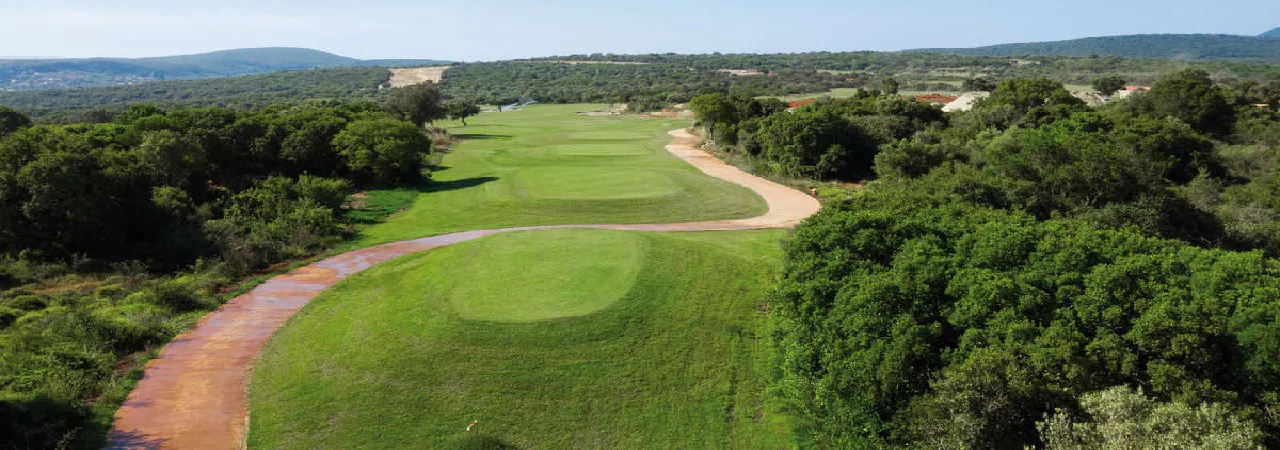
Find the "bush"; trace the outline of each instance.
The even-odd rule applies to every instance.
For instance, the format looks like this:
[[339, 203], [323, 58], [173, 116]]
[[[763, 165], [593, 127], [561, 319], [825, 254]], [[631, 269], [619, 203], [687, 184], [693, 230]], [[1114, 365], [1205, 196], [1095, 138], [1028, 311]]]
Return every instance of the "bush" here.
[[1179, 402], [1160, 402], [1144, 395], [1142, 391], [1122, 386], [1102, 391], [1085, 394], [1081, 399], [1082, 418], [1060, 409], [1039, 425], [1047, 450], [1115, 450], [1141, 448], [1193, 449], [1214, 450], [1254, 450], [1262, 447], [1261, 433], [1255, 425], [1234, 415], [1230, 406], [1219, 403], [1206, 403], [1194, 406]]
[[1280, 263], [1258, 254], [1199, 249], [1178, 242], [1149, 238], [1136, 231], [1101, 230], [1087, 222], [1054, 220], [1039, 222], [1027, 214], [975, 207], [905, 185], [884, 185], [846, 201], [832, 203], [799, 227], [785, 247], [784, 275], [775, 292], [778, 348], [783, 349], [781, 391], [812, 426], [820, 445], [844, 448], [929, 445], [975, 448], [1018, 448], [1039, 445], [1036, 422], [1056, 409], [1071, 409], [1085, 394], [1131, 382], [1163, 400], [1193, 404], [1216, 402], [1229, 406], [1231, 414], [1249, 418], [1273, 440], [1280, 435], [1280, 420], [1262, 413], [1280, 406]]

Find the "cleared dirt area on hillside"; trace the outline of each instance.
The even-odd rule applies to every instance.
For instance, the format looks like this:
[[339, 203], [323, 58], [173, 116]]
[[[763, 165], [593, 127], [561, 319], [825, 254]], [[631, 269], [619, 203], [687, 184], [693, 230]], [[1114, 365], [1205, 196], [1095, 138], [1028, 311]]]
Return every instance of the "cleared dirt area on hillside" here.
[[444, 71], [450, 66], [433, 66], [431, 67], [405, 68], [395, 68], [389, 69], [392, 75], [389, 82], [392, 88], [401, 87], [419, 84], [429, 81], [435, 83], [439, 83], [442, 79]]

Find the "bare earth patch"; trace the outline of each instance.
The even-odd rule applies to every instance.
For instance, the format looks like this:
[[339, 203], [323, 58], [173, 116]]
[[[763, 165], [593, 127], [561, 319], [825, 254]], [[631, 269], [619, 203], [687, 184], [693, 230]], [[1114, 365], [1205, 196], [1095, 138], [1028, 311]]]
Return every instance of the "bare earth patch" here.
[[394, 88], [409, 86], [428, 82], [438, 83], [442, 80], [443, 74], [450, 66], [434, 66], [430, 67], [406, 68], [395, 68], [389, 69], [392, 75], [390, 79], [390, 85]]

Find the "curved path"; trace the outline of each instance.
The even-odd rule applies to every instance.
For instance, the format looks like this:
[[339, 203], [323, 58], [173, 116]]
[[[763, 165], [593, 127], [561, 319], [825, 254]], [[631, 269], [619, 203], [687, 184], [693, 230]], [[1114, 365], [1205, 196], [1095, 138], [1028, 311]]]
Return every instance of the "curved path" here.
[[254, 362], [263, 344], [290, 316], [325, 289], [358, 272], [397, 257], [504, 232], [570, 228], [587, 228], [654, 232], [736, 230], [792, 227], [819, 210], [819, 203], [808, 195], [741, 171], [694, 147], [698, 138], [681, 129], [668, 133], [675, 138], [666, 150], [707, 174], [752, 189], [766, 200], [769, 210], [764, 216], [746, 219], [667, 224], [538, 226], [468, 231], [385, 244], [344, 253], [280, 275], [237, 297], [201, 319], [194, 329], [174, 339], [147, 366], [144, 376], [115, 415], [109, 448], [241, 449], [245, 445], [248, 417], [246, 388]]

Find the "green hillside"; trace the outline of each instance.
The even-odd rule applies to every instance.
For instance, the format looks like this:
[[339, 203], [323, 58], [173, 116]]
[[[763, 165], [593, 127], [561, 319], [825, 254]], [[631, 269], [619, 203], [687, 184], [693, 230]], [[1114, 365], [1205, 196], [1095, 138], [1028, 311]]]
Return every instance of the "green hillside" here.
[[1165, 34], [1094, 37], [1062, 41], [1005, 44], [971, 48], [934, 48], [907, 50], [908, 52], [945, 54], [973, 56], [1115, 56], [1138, 58], [1216, 59], [1280, 59], [1280, 39], [1271, 37], [1280, 30], [1274, 30], [1258, 37], [1231, 35], [1191, 34]]
[[166, 107], [227, 107], [245, 109], [258, 108], [281, 102], [296, 102], [314, 99], [377, 100], [381, 86], [386, 84], [391, 75], [385, 68], [365, 67], [314, 69], [212, 79], [163, 81], [123, 86], [31, 91], [0, 92], [0, 104], [19, 109], [32, 116], [55, 122], [81, 119], [85, 113], [96, 110], [119, 111], [134, 103], [148, 103]]
[[255, 48], [227, 50], [200, 54], [143, 58], [38, 59], [0, 60], [0, 90], [31, 90], [76, 87], [104, 86], [163, 80], [210, 78], [306, 69], [369, 66], [422, 65], [441, 63], [433, 60], [382, 60], [368, 61], [336, 55], [318, 50], [299, 48]]
[[1280, 27], [1271, 30], [1267, 32], [1261, 34], [1260, 37], [1280, 37]]

